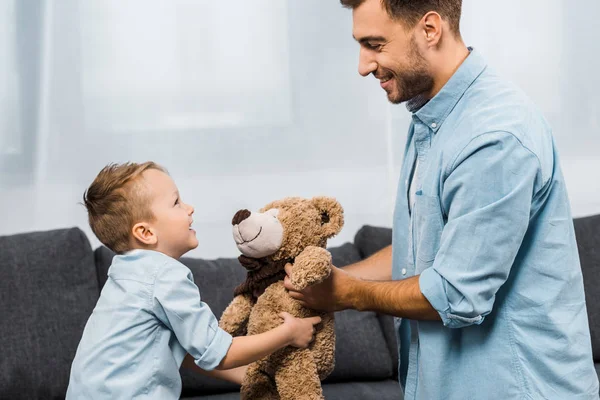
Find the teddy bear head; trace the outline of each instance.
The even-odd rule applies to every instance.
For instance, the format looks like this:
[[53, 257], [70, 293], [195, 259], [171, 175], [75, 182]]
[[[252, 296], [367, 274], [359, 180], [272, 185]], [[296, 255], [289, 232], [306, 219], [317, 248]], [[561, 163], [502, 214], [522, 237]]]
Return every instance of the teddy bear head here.
[[[267, 259], [274, 262], [293, 259], [308, 246], [326, 247], [327, 240], [340, 232], [344, 223], [342, 206], [332, 197], [316, 197], [309, 199], [294, 197], [289, 197], [271, 202], [257, 212], [252, 212], [245, 209], [237, 212], [232, 219], [233, 235], [237, 247], [242, 254], [240, 261], [245, 257], [252, 259]], [[257, 264], [241, 262], [248, 269], [254, 268]]]

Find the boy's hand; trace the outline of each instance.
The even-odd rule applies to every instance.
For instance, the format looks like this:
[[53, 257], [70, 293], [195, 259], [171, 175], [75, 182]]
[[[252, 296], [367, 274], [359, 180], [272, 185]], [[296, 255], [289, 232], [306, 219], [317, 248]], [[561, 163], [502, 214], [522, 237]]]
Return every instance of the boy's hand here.
[[283, 312], [278, 315], [284, 319], [283, 325], [289, 327], [290, 341], [290, 345], [300, 348], [306, 348], [314, 339], [315, 325], [321, 322], [321, 318], [317, 316], [306, 318], [296, 318], [286, 312]]

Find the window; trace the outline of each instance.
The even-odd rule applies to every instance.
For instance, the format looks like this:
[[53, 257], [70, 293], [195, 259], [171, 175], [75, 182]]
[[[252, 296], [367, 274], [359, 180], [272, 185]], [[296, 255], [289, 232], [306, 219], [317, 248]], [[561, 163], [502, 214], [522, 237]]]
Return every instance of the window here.
[[22, 138], [19, 121], [19, 95], [18, 90], [19, 84], [16, 63], [17, 65], [17, 58], [15, 42], [15, 2], [10, 0], [0, 2], [0, 156], [6, 156], [20, 154], [23, 152]]
[[214, 1], [182, 0], [132, 0], [125, 2], [117, 0], [80, 2], [81, 17], [83, 98], [86, 130], [119, 133], [127, 133], [161, 131], [169, 132], [210, 128], [286, 125], [291, 117], [287, 19], [287, 2], [269, 0], [237, 1], [226, 7]]

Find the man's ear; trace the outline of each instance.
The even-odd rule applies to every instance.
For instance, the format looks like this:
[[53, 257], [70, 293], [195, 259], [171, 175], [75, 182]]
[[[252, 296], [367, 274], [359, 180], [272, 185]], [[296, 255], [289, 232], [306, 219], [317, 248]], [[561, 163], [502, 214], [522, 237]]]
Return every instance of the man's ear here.
[[142, 244], [147, 245], [155, 245], [158, 239], [155, 233], [153, 228], [146, 222], [141, 222], [134, 225], [132, 229], [132, 234], [134, 239]]
[[424, 16], [420, 22], [421, 30], [424, 36], [425, 42], [427, 43], [428, 47], [432, 46], [434, 47], [438, 45], [441, 39], [442, 34], [443, 30], [443, 22], [441, 16], [436, 12], [430, 11]]

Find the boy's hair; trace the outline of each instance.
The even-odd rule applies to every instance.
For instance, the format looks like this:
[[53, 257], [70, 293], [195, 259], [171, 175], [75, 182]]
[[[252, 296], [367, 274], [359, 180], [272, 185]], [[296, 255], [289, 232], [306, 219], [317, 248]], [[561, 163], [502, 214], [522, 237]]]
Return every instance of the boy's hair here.
[[[380, 0], [390, 17], [395, 20], [400, 20], [406, 23], [409, 28], [414, 27], [417, 22], [429, 11], [435, 11], [443, 18], [447, 20], [454, 34], [459, 34], [460, 30], [460, 21], [462, 5], [462, 0]], [[345, 7], [353, 9], [361, 5], [366, 0], [340, 0], [341, 4]]]
[[102, 243], [117, 254], [121, 254], [131, 249], [131, 229], [137, 223], [144, 220], [153, 220], [154, 217], [150, 209], [150, 199], [146, 192], [146, 188], [138, 181], [143, 172], [149, 169], [155, 169], [167, 173], [164, 168], [153, 162], [140, 163], [128, 163], [119, 164], [109, 164], [103, 168], [83, 195], [83, 201], [88, 213], [88, 218], [91, 229]]

